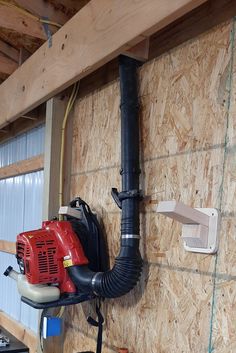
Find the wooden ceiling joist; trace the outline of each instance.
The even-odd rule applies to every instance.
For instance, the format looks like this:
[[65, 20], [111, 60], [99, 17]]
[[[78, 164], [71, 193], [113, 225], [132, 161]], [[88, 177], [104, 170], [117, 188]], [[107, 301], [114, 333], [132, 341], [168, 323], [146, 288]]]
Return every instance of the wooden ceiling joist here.
[[43, 19], [45, 17], [52, 21], [62, 25], [68, 21], [69, 17], [61, 11], [59, 9], [55, 9], [55, 7], [50, 3], [43, 0], [30, 0], [32, 1], [26, 0], [15, 0], [16, 5], [17, 4], [31, 13], [36, 15]]
[[18, 60], [19, 65], [22, 65], [31, 55], [26, 49], [22, 48], [21, 47], [19, 54], [19, 62]]
[[[21, 115], [45, 101], [78, 80], [88, 75], [121, 53], [131, 48], [144, 39], [190, 11], [207, 0], [176, 0], [171, 2], [164, 0], [147, 0], [137, 1], [116, 0], [112, 1], [108, 0], [92, 0], [60, 29], [53, 37], [53, 46], [49, 49], [47, 42], [42, 46], [13, 74], [0, 86], [0, 127], [16, 119]], [[3, 103], [7, 100], [8, 104]]]
[[19, 51], [15, 48], [0, 39], [0, 52], [1, 52], [11, 59], [17, 63], [19, 62]]
[[18, 11], [17, 7], [11, 7], [5, 3], [7, 2], [5, 1], [1, 2], [0, 0], [0, 27], [1, 27], [13, 30], [17, 32], [29, 35], [34, 37], [43, 39], [47, 40], [47, 37], [42, 25], [37, 18], [34, 18], [29, 15], [25, 14], [24, 12]]
[[77, 12], [89, 2], [91, 0], [76, 0], [78, 1], [72, 0], [59, 0], [60, 6], [63, 6], [67, 13], [69, 13], [73, 15]]
[[18, 64], [17, 63], [0, 52], [0, 72], [5, 74], [10, 75], [18, 68]]

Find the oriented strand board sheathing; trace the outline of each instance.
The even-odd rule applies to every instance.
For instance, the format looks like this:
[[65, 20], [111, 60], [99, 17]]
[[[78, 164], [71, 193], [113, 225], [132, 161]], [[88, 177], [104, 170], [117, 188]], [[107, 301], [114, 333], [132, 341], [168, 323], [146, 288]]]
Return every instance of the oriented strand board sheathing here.
[[120, 188], [120, 181], [119, 168], [110, 168], [112, 169], [96, 170], [92, 171], [94, 172], [84, 173], [81, 175], [76, 175], [71, 177], [71, 184], [72, 196], [79, 192], [80, 195], [85, 199], [89, 199], [94, 200], [93, 205], [94, 209], [101, 208], [108, 212], [116, 212], [119, 210], [111, 196], [111, 188], [114, 187]]
[[223, 218], [221, 229], [220, 240], [220, 248], [223, 250], [219, 252], [218, 261], [217, 272], [220, 280], [228, 281], [232, 280], [236, 280], [236, 239], [235, 235], [236, 231], [236, 221], [235, 216], [231, 217], [227, 217]]
[[[120, 158], [120, 143], [117, 135], [120, 129], [119, 112], [119, 106], [120, 102], [119, 95], [119, 82], [108, 84], [103, 90], [100, 90], [93, 93], [78, 101], [78, 103], [75, 108], [75, 115], [81, 118], [76, 120], [74, 125], [73, 136], [72, 174], [84, 172], [93, 171], [96, 169], [114, 166], [119, 166]], [[89, 137], [86, 141], [83, 137], [89, 133]]]
[[234, 49], [232, 55], [231, 75], [229, 77], [227, 84], [227, 88], [230, 94], [230, 96], [227, 102], [228, 108], [228, 130], [226, 139], [225, 156], [225, 166], [224, 164], [225, 172], [224, 183], [222, 188], [223, 194], [223, 199], [222, 206], [223, 212], [227, 215], [235, 215], [236, 209], [235, 197], [236, 195], [236, 160], [235, 156], [236, 152], [236, 52], [235, 48], [236, 40], [235, 35], [236, 27], [235, 22], [232, 30], [231, 39], [232, 45], [234, 45]]
[[213, 294], [213, 300], [212, 331], [211, 347], [216, 353], [225, 352], [235, 352], [236, 348], [235, 331], [236, 333], [236, 324], [234, 316], [235, 309], [236, 287], [235, 285], [236, 275], [235, 232], [236, 228], [235, 221], [235, 213], [236, 209], [234, 200], [236, 193], [235, 155], [236, 151], [235, 146], [236, 118], [236, 106], [235, 102], [236, 92], [236, 71], [235, 48], [236, 38], [235, 34], [236, 28], [236, 22], [234, 18], [231, 34], [231, 44], [232, 48], [230, 73], [227, 86], [229, 92], [227, 122], [228, 129], [225, 138], [226, 145], [224, 149], [224, 176], [221, 191], [222, 199], [221, 206], [224, 217], [222, 224], [220, 240], [220, 251], [217, 258], [215, 269], [215, 284]]
[[226, 153], [225, 164], [225, 175], [223, 187], [223, 201], [222, 208], [223, 212], [227, 215], [236, 215], [236, 178], [236, 146], [231, 147], [233, 148], [229, 148]]
[[224, 154], [222, 149], [207, 150], [209, 151], [188, 153], [177, 156], [172, 156], [160, 159], [145, 162], [145, 168], [143, 177], [145, 186], [144, 188], [145, 194], [159, 201], [164, 200], [179, 199], [191, 206], [200, 207], [209, 207], [214, 204], [214, 207], [219, 207], [219, 187], [221, 186], [223, 170], [223, 158]]
[[226, 85], [228, 76], [230, 58], [229, 41], [229, 28], [225, 26], [212, 31], [210, 35], [202, 35], [198, 39], [188, 42], [176, 50], [175, 49], [156, 60], [143, 66], [140, 76], [142, 112], [142, 136], [144, 143], [144, 158], [147, 159], [201, 149], [224, 143], [224, 133], [227, 99]]
[[[197, 352], [206, 352], [208, 332], [208, 321], [204, 319], [209, 316], [210, 310], [210, 301], [212, 289], [211, 277], [206, 278], [204, 285], [200, 274], [195, 273], [190, 277], [188, 272], [171, 270], [154, 265], [146, 266], [143, 272], [143, 277], [141, 283], [135, 288], [133, 292], [125, 296], [123, 299], [111, 300], [110, 303], [103, 306], [106, 317], [106, 328], [104, 334], [105, 342], [103, 352], [105, 353], [116, 352], [116, 348], [120, 345], [129, 347], [131, 352], [149, 352], [153, 353], [158, 352], [157, 347], [163, 347], [163, 352], [170, 350], [173, 345], [177, 348], [176, 352], [188, 352], [188, 346]], [[96, 336], [95, 329], [83, 324], [90, 309], [84, 305], [77, 306], [76, 315], [74, 315], [74, 308], [70, 312], [66, 343], [66, 352], [76, 352], [84, 349], [94, 349], [94, 344], [91, 338]], [[74, 338], [69, 340], [69, 336]], [[168, 335], [164, 333], [168, 331]], [[185, 351], [182, 347], [186, 347]]]
[[236, 292], [235, 279], [231, 281], [219, 280], [217, 286], [217, 302], [215, 310], [214, 331], [214, 352], [219, 353], [223, 352], [232, 353], [236, 352], [236, 339], [235, 341], [236, 329], [235, 318], [234, 314], [236, 309]]
[[[144, 262], [143, 274], [139, 284], [132, 292], [117, 300], [107, 300], [102, 305], [105, 318], [104, 343], [103, 353], [115, 353], [118, 347], [127, 347], [131, 353], [205, 353], [213, 351], [219, 353], [235, 353], [236, 347], [234, 311], [236, 294], [235, 209], [236, 180], [234, 159], [236, 128], [236, 65], [233, 61], [235, 34], [232, 21], [219, 26], [150, 62], [144, 64], [140, 70], [140, 95], [141, 109], [140, 120], [142, 149], [141, 156], [142, 175], [140, 181], [145, 197], [142, 203], [140, 228], [142, 237], [140, 247]], [[92, 205], [102, 220], [107, 239], [111, 266], [119, 250], [120, 214], [110, 195], [111, 187], [120, 187], [120, 149], [119, 82], [115, 81], [78, 100], [75, 108], [73, 138], [73, 164], [71, 176], [71, 197], [79, 195]], [[214, 207], [221, 208], [223, 215], [218, 256], [188, 253], [184, 251], [180, 237], [181, 225], [155, 213], [156, 202], [175, 198], [195, 207]], [[66, 309], [65, 353], [76, 353], [85, 350], [96, 350], [96, 330], [87, 324], [86, 316], [95, 310], [93, 305], [87, 303]]]

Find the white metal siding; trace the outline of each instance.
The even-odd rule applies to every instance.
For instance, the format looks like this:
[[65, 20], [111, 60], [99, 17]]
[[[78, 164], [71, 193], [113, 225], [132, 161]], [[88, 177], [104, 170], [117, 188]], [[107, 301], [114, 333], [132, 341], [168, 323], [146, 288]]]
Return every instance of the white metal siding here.
[[0, 146], [0, 167], [2, 167], [16, 162], [25, 159], [35, 156], [44, 152], [44, 135], [45, 127], [41, 126], [17, 137], [1, 145]]
[[[37, 172], [3, 180], [0, 181], [0, 239], [15, 241], [17, 234], [24, 231], [41, 227], [42, 215], [43, 175], [43, 171]], [[14, 281], [1, 275], [9, 264], [18, 270], [18, 266], [14, 256], [9, 254], [0, 253], [0, 309], [36, 332], [37, 330], [38, 312], [21, 302]], [[5, 144], [0, 145], [0, 167], [2, 167], [34, 156], [44, 152], [44, 127], [42, 126], [13, 139]]]

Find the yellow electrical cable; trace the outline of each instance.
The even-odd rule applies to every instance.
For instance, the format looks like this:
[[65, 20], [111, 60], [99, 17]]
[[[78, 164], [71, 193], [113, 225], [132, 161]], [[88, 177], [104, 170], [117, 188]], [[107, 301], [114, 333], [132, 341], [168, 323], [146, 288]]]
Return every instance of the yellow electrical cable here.
[[[62, 206], [63, 202], [63, 176], [64, 162], [65, 142], [65, 131], [68, 118], [70, 112], [73, 107], [74, 104], [79, 90], [79, 86], [80, 82], [77, 82], [73, 87], [72, 91], [67, 104], [63, 120], [61, 134], [61, 142], [60, 161], [59, 182], [59, 206]], [[62, 306], [56, 316], [61, 319], [65, 311], [65, 306]], [[44, 349], [43, 348], [43, 340], [41, 334], [40, 335], [40, 349], [41, 353], [43, 353]], [[62, 215], [59, 215], [59, 220], [62, 220]]]
[[[78, 93], [79, 87], [79, 82], [73, 86], [73, 87], [66, 109], [62, 125], [61, 136], [61, 144], [60, 159], [60, 163], [59, 182], [59, 206], [60, 208], [63, 204], [63, 175], [64, 163], [65, 143], [65, 130], [69, 114], [73, 106]], [[59, 215], [59, 220], [62, 220], [63, 216]]]
[[72, 109], [76, 99], [79, 89], [79, 82], [76, 86], [76, 90], [73, 98], [70, 105], [69, 110], [70, 112], [71, 110]]
[[[74, 84], [65, 112], [65, 114], [63, 120], [61, 134], [61, 141], [60, 162], [60, 167], [59, 178], [60, 176], [59, 183], [59, 206], [62, 206], [63, 202], [63, 176], [64, 162], [65, 142], [65, 130], [69, 114], [75, 102], [79, 89], [79, 82], [75, 84]], [[57, 315], [60, 319], [63, 315], [65, 311], [65, 307], [63, 305]], [[62, 215], [59, 215], [59, 220], [62, 220]]]
[[62, 27], [62, 25], [53, 21], [48, 20], [44, 19], [42, 19], [39, 17], [35, 15], [34, 15], [28, 11], [13, 3], [9, 3], [8, 1], [4, 0], [0, 0], [0, 4], [7, 6], [14, 9], [20, 13], [21, 13], [29, 17], [42, 23], [44, 23], [60, 28]]
[[44, 19], [38, 18], [39, 22], [47, 24], [54, 26], [58, 28], [60, 28], [63, 26], [60, 24], [56, 23], [56, 22]]
[[60, 307], [60, 310], [56, 316], [59, 318], [63, 318], [62, 317], [65, 311], [65, 306], [61, 306], [63, 307]]
[[65, 114], [63, 120], [61, 134], [61, 144], [60, 159], [60, 163], [59, 182], [59, 207], [61, 207], [63, 202], [63, 171], [64, 159], [64, 155], [65, 135], [65, 128], [66, 124], [70, 109], [70, 106], [74, 96], [76, 89], [76, 85], [74, 85], [68, 102], [66, 107]]

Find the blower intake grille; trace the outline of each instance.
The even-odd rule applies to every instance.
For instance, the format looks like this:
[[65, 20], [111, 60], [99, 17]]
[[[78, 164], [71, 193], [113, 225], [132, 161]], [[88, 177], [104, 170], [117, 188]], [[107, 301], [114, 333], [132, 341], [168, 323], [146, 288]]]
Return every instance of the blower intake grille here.
[[18, 262], [28, 279], [31, 284], [52, 283], [60, 282], [60, 274], [59, 257], [57, 253], [57, 243], [54, 236], [48, 232], [37, 231], [24, 233], [18, 236], [17, 247], [17, 254]]

